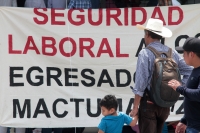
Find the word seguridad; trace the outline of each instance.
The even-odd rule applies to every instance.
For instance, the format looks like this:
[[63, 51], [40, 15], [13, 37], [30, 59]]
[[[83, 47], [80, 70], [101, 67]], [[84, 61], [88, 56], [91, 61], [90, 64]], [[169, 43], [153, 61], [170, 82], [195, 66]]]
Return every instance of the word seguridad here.
[[[82, 24], [88, 23], [93, 26], [97, 26], [102, 25], [104, 21], [106, 26], [110, 26], [111, 25], [111, 21], [114, 21], [116, 25], [123, 26], [131, 26], [129, 25], [135, 26], [138, 24], [143, 24], [146, 22], [147, 18], [147, 13], [146, 9], [141, 7], [136, 7], [138, 8], [133, 8], [127, 9], [129, 8], [120, 9], [114, 8], [116, 9], [105, 9], [106, 12], [104, 17], [103, 10], [98, 8], [98, 12], [97, 16], [95, 13], [95, 17], [98, 16], [97, 20], [93, 20], [94, 17], [91, 9], [87, 10], [81, 9], [59, 10], [51, 9], [51, 15], [49, 16], [47, 15], [48, 11], [47, 9], [39, 9], [35, 8], [33, 12], [37, 15], [33, 19], [34, 22], [39, 25], [44, 25], [48, 23], [48, 22], [52, 25], [61, 25], [59, 26], [66, 25], [68, 21], [71, 24], [77, 26], [84, 25]], [[153, 18], [158, 18], [162, 20], [165, 26], [166, 25], [177, 25], [181, 23], [183, 19], [183, 12], [181, 8], [179, 7], [173, 6], [175, 7], [168, 7], [168, 21], [165, 20], [162, 12], [160, 7], [156, 7], [154, 8], [150, 17]], [[176, 20], [173, 20], [173, 14], [174, 12], [179, 14], [179, 18], [176, 18]], [[142, 20], [136, 20], [137, 17], [138, 11], [141, 16], [142, 14]], [[120, 16], [124, 16], [122, 21], [119, 18]], [[74, 16], [73, 12], [78, 12], [76, 16]], [[64, 20], [58, 20], [62, 18], [64, 18]], [[85, 12], [88, 15], [84, 15]]]

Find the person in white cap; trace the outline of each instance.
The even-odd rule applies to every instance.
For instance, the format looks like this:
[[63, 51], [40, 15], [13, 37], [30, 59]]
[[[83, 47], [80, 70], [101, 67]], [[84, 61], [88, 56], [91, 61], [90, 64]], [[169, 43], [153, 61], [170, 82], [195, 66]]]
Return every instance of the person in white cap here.
[[[138, 122], [140, 133], [161, 133], [164, 123], [168, 117], [170, 109], [169, 107], [161, 107], [157, 105], [150, 99], [149, 98], [145, 100], [143, 96], [144, 96], [146, 88], [150, 91], [150, 85], [153, 72], [153, 68], [155, 57], [154, 53], [149, 50], [148, 48], [143, 48], [140, 52], [138, 56], [136, 71], [135, 80], [135, 86], [133, 90], [135, 97], [132, 110], [131, 109], [130, 115], [133, 117], [137, 115], [139, 112], [139, 117]], [[164, 53], [165, 52], [168, 52], [169, 48], [168, 46], [162, 44], [161, 41], [162, 37], [167, 38], [171, 37], [172, 35], [172, 31], [167, 28], [163, 26], [163, 22], [161, 20], [157, 19], [150, 18], [148, 21], [146, 26], [141, 25], [137, 25], [137, 28], [144, 30], [144, 38], [146, 46], [147, 47], [151, 47], [155, 49], [156, 51]], [[182, 83], [185, 84], [192, 70], [192, 67], [188, 66], [185, 62], [183, 58], [179, 55], [177, 51], [173, 50], [172, 51], [172, 57], [174, 60], [178, 65], [180, 72], [181, 75], [183, 75]], [[165, 55], [163, 54], [160, 56], [165, 57]]]

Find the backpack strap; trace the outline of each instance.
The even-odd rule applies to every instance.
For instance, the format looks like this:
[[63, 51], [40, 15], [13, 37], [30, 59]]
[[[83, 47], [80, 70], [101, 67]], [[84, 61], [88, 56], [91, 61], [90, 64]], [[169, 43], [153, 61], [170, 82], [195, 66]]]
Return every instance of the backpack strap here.
[[156, 58], [161, 56], [161, 53], [159, 52], [154, 48], [150, 46], [146, 47], [148, 49], [152, 52], [153, 52], [156, 57]]
[[169, 58], [172, 58], [172, 49], [170, 47], [167, 53], [167, 57]]
[[161, 57], [161, 54], [164, 54], [166, 57], [171, 58], [172, 56], [172, 50], [173, 49], [169, 48], [168, 52], [160, 52], [158, 51], [154, 48], [150, 46], [146, 47], [146, 48], [153, 52], [156, 57], [157, 59], [157, 57]]

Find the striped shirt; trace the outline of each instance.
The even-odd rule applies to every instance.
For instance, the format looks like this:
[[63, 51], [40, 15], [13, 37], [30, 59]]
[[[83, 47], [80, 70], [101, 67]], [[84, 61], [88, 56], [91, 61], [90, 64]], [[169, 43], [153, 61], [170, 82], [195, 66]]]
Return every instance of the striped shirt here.
[[[145, 48], [141, 50], [138, 56], [136, 71], [135, 82], [135, 86], [133, 90], [134, 93], [142, 97], [146, 88], [150, 89], [150, 84], [153, 72], [153, 71], [155, 56], [150, 50]], [[177, 52], [178, 51], [173, 50], [172, 53], [173, 58], [176, 62], [179, 68], [180, 74], [183, 76], [182, 83], [185, 84], [190, 75], [192, 71], [193, 67], [187, 65], [184, 60]], [[155, 42], [151, 43], [147, 46], [150, 46], [156, 49], [157, 51], [162, 52], [168, 52], [169, 49], [170, 48], [162, 44], [158, 41]], [[163, 54], [162, 56], [164, 56]]]
[[91, 1], [89, 0], [70, 0], [70, 2], [68, 6], [68, 9], [87, 9], [92, 8]]

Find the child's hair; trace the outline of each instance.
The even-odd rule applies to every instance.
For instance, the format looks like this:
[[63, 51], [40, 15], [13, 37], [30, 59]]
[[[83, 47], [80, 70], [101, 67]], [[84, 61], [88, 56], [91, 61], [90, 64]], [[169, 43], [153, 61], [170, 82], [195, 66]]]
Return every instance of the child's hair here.
[[102, 100], [101, 98], [100, 105], [101, 106], [103, 106], [109, 110], [112, 108], [114, 108], [116, 111], [118, 107], [118, 102], [115, 96], [113, 95], [106, 95]]

